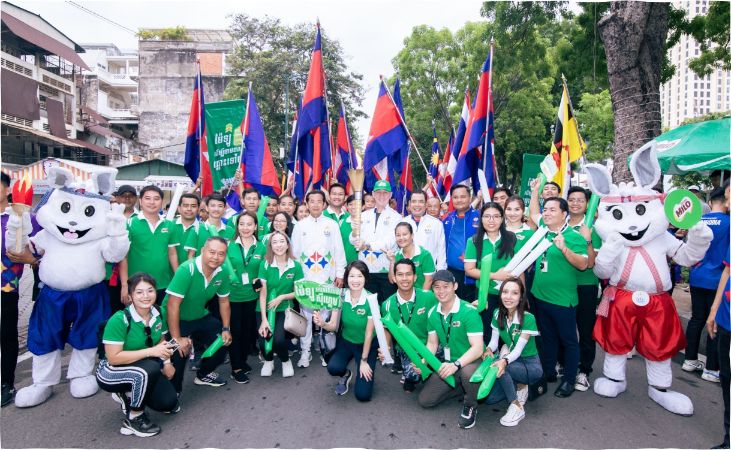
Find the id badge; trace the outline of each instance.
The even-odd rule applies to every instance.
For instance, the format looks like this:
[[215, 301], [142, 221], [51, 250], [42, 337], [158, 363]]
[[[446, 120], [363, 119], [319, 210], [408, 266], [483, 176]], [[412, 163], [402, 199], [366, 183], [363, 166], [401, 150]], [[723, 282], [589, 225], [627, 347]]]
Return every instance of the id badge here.
[[247, 285], [250, 284], [249, 275], [246, 271], [242, 275], [242, 283], [243, 285]]
[[541, 261], [540, 266], [541, 271], [544, 273], [548, 272], [548, 268], [547, 259], [545, 255], [544, 255]]
[[450, 348], [448, 347], [444, 347], [443, 352], [444, 350], [444, 357], [446, 361], [451, 361], [451, 355]]

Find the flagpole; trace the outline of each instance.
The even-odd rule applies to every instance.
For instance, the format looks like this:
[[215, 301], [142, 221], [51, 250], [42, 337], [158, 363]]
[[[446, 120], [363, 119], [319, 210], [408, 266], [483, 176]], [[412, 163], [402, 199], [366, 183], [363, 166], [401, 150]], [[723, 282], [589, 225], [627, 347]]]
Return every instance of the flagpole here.
[[[331, 123], [328, 106], [329, 100], [328, 101], [327, 84], [327, 77], [324, 68], [324, 60], [322, 57], [321, 59], [323, 79], [323, 95], [325, 102], [325, 106], [327, 122], [328, 136], [328, 145], [332, 146], [332, 136]], [[320, 49], [321, 55], [323, 55], [322, 46], [323, 48], [322, 36], [320, 32], [321, 28], [319, 20], [319, 16], [317, 19], [317, 25], [318, 33], [320, 33]], [[332, 175], [332, 166], [334, 162], [333, 152], [331, 148], [331, 167], [329, 169]]]
[[[297, 137], [295, 141], [295, 153], [293, 163], [293, 182], [291, 191], [294, 195], [296, 197], [295, 189], [297, 184], [298, 154], [298, 150], [299, 138]], [[299, 116], [298, 116], [294, 126], [293, 131], [292, 138], [298, 135], [299, 121]], [[302, 100], [301, 100], [299, 109], [299, 113], [302, 113]], [[303, 198], [299, 200], [304, 200]]]
[[203, 88], [200, 66], [200, 59], [196, 58], [197, 72], [197, 81], [198, 87], [197, 91], [198, 109], [198, 118], [196, 130], [199, 150], [199, 175], [201, 196], [203, 194], [202, 165], [204, 161], [203, 155], [202, 134], [202, 122], [204, 119], [202, 116], [202, 105], [201, 92]]
[[345, 130], [348, 148], [348, 152], [350, 161], [350, 168], [355, 169], [357, 168], [357, 159], [354, 153], [355, 153], [354, 149], [353, 149], [351, 144], [352, 142], [350, 133], [347, 124], [347, 119], [345, 109], [343, 103], [341, 99], [341, 110], [343, 114], [343, 121], [345, 126]]
[[245, 141], [246, 133], [249, 128], [249, 124], [250, 116], [249, 118], [250, 107], [252, 92], [252, 86], [253, 84], [250, 80], [248, 87], [246, 106], [245, 112], [244, 123], [244, 130], [242, 130], [242, 140], [240, 156], [239, 160], [240, 160], [237, 170], [239, 174], [239, 185], [242, 191], [244, 187], [244, 180], [243, 182], [244, 175], [241, 170], [244, 158], [245, 146]]
[[[428, 169], [420, 153], [413, 137], [409, 131], [404, 119], [399, 110], [396, 106], [397, 115], [398, 113], [400, 120], [403, 125], [409, 139], [414, 148], [425, 171], [428, 175]], [[380, 79], [383, 84], [391, 102], [395, 105], [395, 102], [388, 87], [384, 81], [383, 75], [380, 75]], [[437, 191], [437, 196], [442, 202], [442, 198]], [[437, 187], [435, 182], [436, 181], [432, 180], [432, 185], [433, 183], [435, 188]], [[408, 153], [407, 158], [408, 160]]]
[[581, 137], [578, 128], [578, 121], [574, 112], [574, 110], [564, 74], [562, 73], [561, 75], [563, 86], [567, 94], [568, 104], [571, 114], [574, 119], [575, 125], [575, 130], [580, 143], [580, 147], [582, 154], [582, 160], [581, 165], [582, 169], [586, 163], [585, 158], [586, 157], [585, 150], [585, 143]]

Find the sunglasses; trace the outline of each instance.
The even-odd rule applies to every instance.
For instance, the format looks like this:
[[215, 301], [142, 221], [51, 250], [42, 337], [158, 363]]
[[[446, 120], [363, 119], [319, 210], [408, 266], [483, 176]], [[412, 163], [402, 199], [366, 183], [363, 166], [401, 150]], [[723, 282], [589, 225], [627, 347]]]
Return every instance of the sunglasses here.
[[154, 346], [151, 333], [151, 327], [149, 326], [145, 326], [144, 328], [145, 338], [146, 336], [145, 345], [149, 348], [150, 348]]

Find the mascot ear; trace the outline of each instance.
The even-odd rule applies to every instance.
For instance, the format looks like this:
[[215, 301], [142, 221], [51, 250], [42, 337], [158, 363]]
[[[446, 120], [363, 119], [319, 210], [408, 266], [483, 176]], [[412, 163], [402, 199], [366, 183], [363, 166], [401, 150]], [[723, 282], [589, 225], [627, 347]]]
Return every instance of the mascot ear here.
[[117, 172], [116, 168], [111, 170], [99, 171], [93, 172], [91, 178], [93, 185], [93, 190], [99, 194], [109, 196], [115, 189], [115, 181]]
[[64, 168], [60, 167], [53, 167], [48, 169], [47, 181], [50, 187], [57, 188], [70, 187], [74, 182], [74, 175], [68, 170]]
[[633, 154], [630, 163], [630, 170], [637, 186], [649, 189], [653, 188], [658, 182], [661, 176], [661, 172], [656, 153], [656, 143], [652, 141], [643, 146]]
[[609, 194], [611, 190], [612, 184], [611, 176], [605, 166], [598, 164], [588, 164], [584, 167], [589, 176], [588, 181], [592, 193], [596, 193], [599, 197], [603, 197]]

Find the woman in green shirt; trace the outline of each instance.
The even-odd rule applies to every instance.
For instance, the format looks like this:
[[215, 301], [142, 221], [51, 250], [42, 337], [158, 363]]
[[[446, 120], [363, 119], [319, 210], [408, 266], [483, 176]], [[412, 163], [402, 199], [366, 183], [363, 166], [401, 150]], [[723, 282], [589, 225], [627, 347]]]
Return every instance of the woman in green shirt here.
[[505, 221], [506, 229], [516, 234], [516, 236], [523, 236], [523, 240], [527, 240], [533, 235], [534, 231], [526, 222], [525, 209], [525, 204], [523, 199], [518, 196], [511, 196], [506, 200], [505, 207]]
[[291, 238], [293, 227], [292, 218], [288, 213], [280, 211], [274, 214], [270, 223], [270, 227], [269, 232], [261, 239], [265, 246], [273, 232], [278, 231], [284, 233], [287, 237]]
[[125, 435], [135, 435], [141, 437], [155, 436], [162, 429], [150, 420], [145, 412], [146, 405], [157, 411], [168, 412], [177, 412], [179, 408], [176, 392], [171, 382], [175, 369], [169, 360], [174, 350], [163, 337], [167, 332], [166, 320], [155, 305], [156, 299], [156, 281], [147, 273], [136, 273], [128, 279], [128, 289], [131, 299], [131, 305], [113, 315], [105, 325], [102, 338], [103, 348], [99, 350], [100, 361], [96, 375], [100, 388], [111, 393], [114, 400], [121, 404], [122, 411], [125, 415], [120, 432]]
[[[294, 375], [292, 362], [289, 358], [287, 337], [284, 327], [284, 321], [285, 311], [292, 306], [292, 301], [295, 297], [294, 290], [294, 281], [304, 278], [302, 266], [292, 255], [291, 244], [287, 235], [279, 231], [275, 231], [271, 234], [266, 247], [266, 255], [265, 260], [259, 268], [258, 278], [262, 286], [259, 292], [259, 300], [256, 307], [259, 338], [259, 346], [265, 360], [261, 372], [262, 377], [271, 376], [274, 368], [273, 353], [277, 354], [282, 363], [282, 377], [290, 377]], [[265, 340], [269, 338], [273, 339], [272, 351], [267, 353], [265, 349]], [[267, 316], [269, 310], [275, 310], [275, 318], [274, 323], [270, 323]]]
[[520, 279], [512, 277], [505, 280], [501, 286], [501, 305], [495, 312], [491, 324], [491, 338], [485, 352], [485, 357], [492, 357], [497, 351], [500, 338], [505, 343], [499, 354], [499, 358], [492, 365], [498, 368], [498, 379], [486, 402], [491, 405], [505, 399], [509, 404], [508, 412], [499, 420], [503, 426], [516, 426], [525, 416], [524, 406], [528, 398], [529, 385], [539, 380], [543, 373], [534, 338], [539, 335], [535, 318], [527, 309], [527, 302], [524, 285]]
[[492, 254], [492, 261], [490, 271], [490, 281], [487, 294], [487, 309], [480, 312], [483, 322], [484, 337], [486, 341], [489, 336], [489, 325], [494, 313], [500, 302], [499, 292], [497, 288], [498, 283], [510, 277], [510, 273], [503, 269], [521, 247], [524, 241], [517, 238], [516, 234], [506, 229], [503, 209], [497, 202], [487, 202], [481, 210], [481, 226], [472, 238], [467, 241], [464, 257], [465, 274], [479, 281], [481, 274], [481, 259], [488, 254]]
[[388, 274], [389, 280], [392, 284], [396, 283], [394, 272], [394, 267], [395, 263], [402, 259], [407, 258], [412, 260], [416, 268], [416, 279], [413, 287], [424, 290], [430, 290], [432, 282], [432, 277], [436, 270], [433, 257], [430, 252], [423, 247], [415, 244], [412, 225], [406, 222], [402, 222], [396, 225], [395, 232], [396, 242], [399, 249], [395, 254], [387, 254], [390, 262], [390, 266]]
[[256, 339], [256, 301], [259, 297], [252, 284], [259, 272], [259, 267], [264, 259], [265, 251], [264, 245], [257, 241], [258, 220], [255, 214], [248, 212], [243, 212], [235, 218], [236, 239], [228, 246], [227, 257], [231, 264], [231, 293], [229, 299], [231, 307], [231, 317], [230, 322], [232, 341], [229, 351], [232, 371], [231, 376], [237, 383], [244, 384], [249, 382], [248, 375], [252, 368], [247, 362], [247, 357], [255, 347]]
[[334, 310], [329, 320], [325, 322], [316, 310], [313, 315], [313, 322], [327, 331], [335, 332], [342, 317], [341, 331], [334, 351], [328, 362], [327, 368], [330, 375], [341, 377], [335, 389], [336, 394], [345, 395], [348, 391], [352, 373], [347, 367], [351, 359], [356, 359], [356, 365], [359, 369], [354, 388], [354, 393], [357, 400], [364, 402], [371, 400], [374, 382], [374, 374], [377, 356], [377, 346], [372, 344], [374, 333], [374, 326], [368, 296], [375, 296], [364, 289], [370, 272], [363, 261], [354, 261], [347, 266], [344, 275], [348, 287], [344, 293], [341, 310]]

